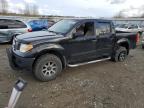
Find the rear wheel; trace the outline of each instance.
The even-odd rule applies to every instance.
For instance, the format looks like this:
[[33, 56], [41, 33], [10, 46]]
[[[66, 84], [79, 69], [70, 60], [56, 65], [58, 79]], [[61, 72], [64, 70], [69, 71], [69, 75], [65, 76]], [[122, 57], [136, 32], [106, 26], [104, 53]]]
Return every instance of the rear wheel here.
[[127, 57], [128, 53], [127, 49], [125, 47], [121, 47], [121, 45], [115, 52], [114, 56], [112, 58], [113, 61], [117, 62], [120, 61], [118, 62], [123, 62]]
[[34, 74], [37, 79], [41, 81], [47, 81], [55, 79], [57, 76], [58, 75], [61, 73], [62, 69], [62, 63], [60, 59], [55, 55], [51, 54], [47, 54], [42, 56], [36, 61], [34, 68]]

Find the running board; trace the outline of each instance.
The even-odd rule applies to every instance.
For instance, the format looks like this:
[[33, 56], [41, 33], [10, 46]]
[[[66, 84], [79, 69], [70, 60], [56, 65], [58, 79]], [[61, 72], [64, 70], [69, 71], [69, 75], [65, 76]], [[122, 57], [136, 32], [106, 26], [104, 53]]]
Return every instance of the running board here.
[[81, 63], [70, 65], [72, 64], [68, 64], [68, 67], [76, 67], [88, 64], [96, 63], [99, 62], [109, 60], [112, 58], [110, 57], [102, 59], [92, 61]]

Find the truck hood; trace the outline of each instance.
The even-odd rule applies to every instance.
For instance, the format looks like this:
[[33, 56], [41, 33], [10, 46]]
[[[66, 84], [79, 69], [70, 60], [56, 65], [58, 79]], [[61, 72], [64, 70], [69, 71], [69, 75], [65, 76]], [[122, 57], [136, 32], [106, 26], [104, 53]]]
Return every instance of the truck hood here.
[[47, 41], [51, 41], [57, 39], [58, 40], [60, 38], [64, 38], [64, 36], [62, 35], [51, 32], [45, 31], [39, 31], [37, 32], [32, 32], [23, 34], [16, 37], [18, 40], [27, 42], [31, 42], [42, 41], [42, 40]]

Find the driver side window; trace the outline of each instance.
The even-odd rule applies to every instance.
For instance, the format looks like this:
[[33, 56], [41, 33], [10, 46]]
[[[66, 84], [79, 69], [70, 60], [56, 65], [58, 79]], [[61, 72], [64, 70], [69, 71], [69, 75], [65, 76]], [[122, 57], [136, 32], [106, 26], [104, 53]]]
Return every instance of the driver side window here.
[[80, 35], [84, 36], [84, 30], [85, 24], [83, 24], [81, 25], [75, 29], [75, 32]]
[[75, 29], [74, 32], [76, 34], [80, 36], [94, 36], [95, 35], [94, 30], [94, 22], [87, 22], [83, 24], [82, 24]]

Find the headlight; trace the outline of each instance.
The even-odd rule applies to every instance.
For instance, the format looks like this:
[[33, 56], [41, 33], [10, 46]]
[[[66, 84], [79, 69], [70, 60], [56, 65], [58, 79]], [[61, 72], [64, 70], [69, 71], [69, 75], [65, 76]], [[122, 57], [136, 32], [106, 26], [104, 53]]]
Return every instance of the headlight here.
[[20, 47], [20, 52], [26, 52], [31, 50], [32, 48], [33, 50], [33, 45], [31, 44], [21, 44]]

